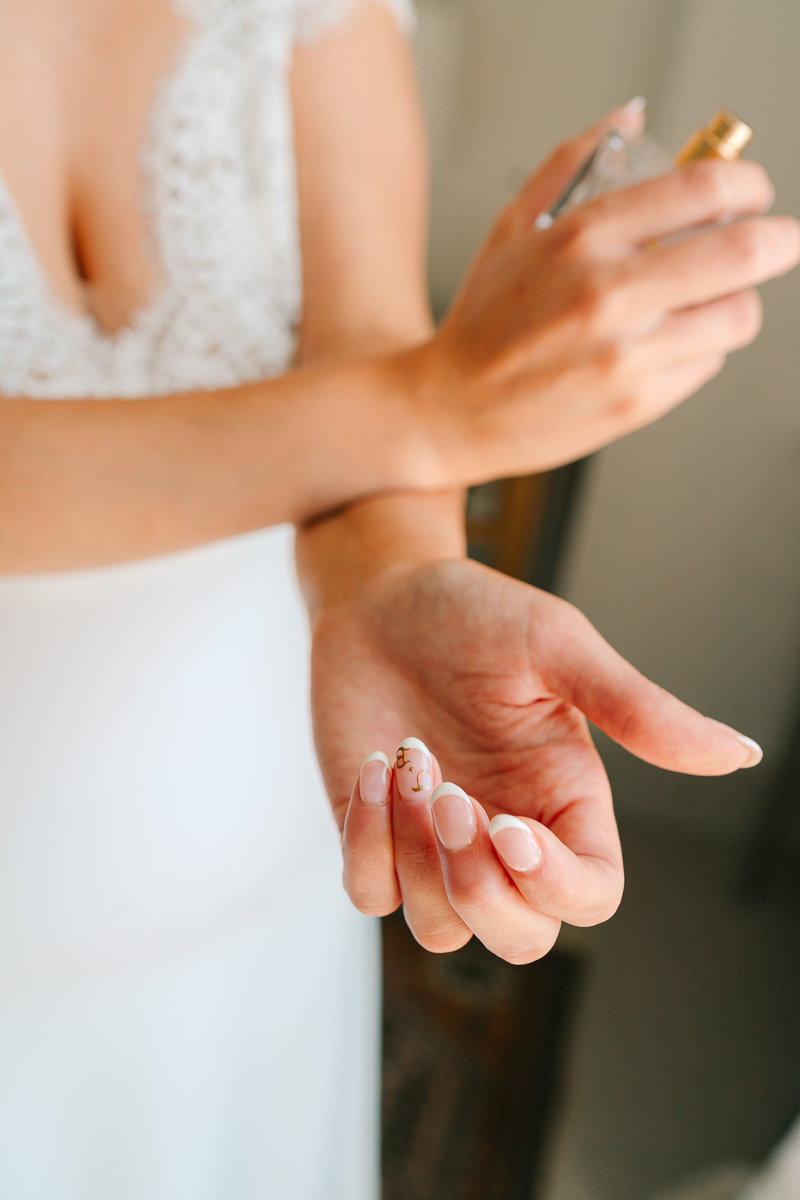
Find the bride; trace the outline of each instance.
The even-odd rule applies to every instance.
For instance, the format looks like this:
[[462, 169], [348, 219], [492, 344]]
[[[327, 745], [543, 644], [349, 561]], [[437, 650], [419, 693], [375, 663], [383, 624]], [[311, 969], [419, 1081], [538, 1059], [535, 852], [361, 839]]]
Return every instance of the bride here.
[[[612, 914], [621, 894], [622, 868], [608, 784], [587, 732], [586, 716], [639, 756], [677, 771], [722, 774], [758, 761], [757, 746], [644, 681], [570, 606], [466, 560], [460, 490], [469, 483], [561, 464], [650, 421], [698, 389], [761, 324], [755, 285], [798, 262], [798, 224], [766, 214], [773, 190], [756, 164], [702, 164], [596, 201], [542, 233], [533, 226], [609, 124], [635, 133], [643, 119], [635, 101], [557, 150], [498, 219], [440, 330], [432, 330], [424, 279], [426, 184], [424, 142], [405, 33], [413, 18], [405, 0], [5, 0], [0, 6], [0, 573], [0, 1194], [7, 1200], [156, 1200], [215, 1197], [367, 1200], [377, 1194], [377, 946], [371, 919], [400, 905], [422, 945], [447, 951], [476, 933], [497, 954], [520, 963], [547, 952], [562, 920], [588, 925]], [[307, 613], [311, 617], [313, 723], [324, 787], [310, 745]], [[345, 898], [335, 824], [325, 816], [325, 789], [343, 837]]]

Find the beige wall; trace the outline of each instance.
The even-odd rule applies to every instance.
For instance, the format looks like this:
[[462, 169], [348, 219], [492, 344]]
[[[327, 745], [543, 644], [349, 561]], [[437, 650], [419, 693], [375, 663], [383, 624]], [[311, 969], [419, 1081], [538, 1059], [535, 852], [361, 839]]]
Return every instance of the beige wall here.
[[[566, 594], [587, 612], [612, 643], [663, 684], [716, 717], [729, 721], [761, 741], [768, 755], [763, 767], [730, 780], [694, 782], [639, 766], [620, 752], [609, 757], [619, 803], [657, 818], [729, 832], [746, 830], [775, 764], [800, 682], [800, 275], [765, 287], [766, 326], [756, 345], [734, 356], [722, 376], [678, 412], [596, 457], [567, 561]], [[650, 128], [672, 148], [718, 107], [730, 106], [757, 129], [752, 154], [766, 163], [778, 187], [779, 208], [800, 213], [800, 71], [800, 4], [793, 0], [420, 0], [419, 62], [433, 131], [435, 195], [431, 260], [432, 291], [439, 305], [445, 304], [491, 216], [552, 142], [640, 91], [648, 95]]]

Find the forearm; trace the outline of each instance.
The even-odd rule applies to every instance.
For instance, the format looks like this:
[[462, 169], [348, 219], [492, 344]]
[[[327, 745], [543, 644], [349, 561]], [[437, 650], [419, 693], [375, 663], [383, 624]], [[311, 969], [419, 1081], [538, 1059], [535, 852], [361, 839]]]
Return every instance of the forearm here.
[[227, 390], [124, 401], [0, 399], [0, 573], [22, 573], [92, 566], [161, 554], [281, 522], [301, 523], [372, 494], [439, 484], [418, 425], [409, 416], [414, 352], [312, 367], [272, 380]]
[[344, 600], [375, 574], [396, 563], [419, 563], [463, 557], [466, 552], [463, 494], [460, 490], [426, 494], [412, 493], [391, 495], [356, 504], [337, 514], [308, 524], [298, 529], [296, 550], [298, 574], [312, 621], [323, 608]]

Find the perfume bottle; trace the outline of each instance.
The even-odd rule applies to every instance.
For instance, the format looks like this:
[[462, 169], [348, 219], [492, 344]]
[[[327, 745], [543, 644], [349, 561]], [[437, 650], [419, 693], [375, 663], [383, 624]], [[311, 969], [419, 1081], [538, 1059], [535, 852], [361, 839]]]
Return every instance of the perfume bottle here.
[[550, 209], [539, 215], [535, 223], [539, 229], [549, 228], [557, 217], [562, 216], [578, 205], [606, 192], [665, 173], [674, 167], [704, 157], [720, 157], [729, 160], [737, 159], [753, 135], [750, 127], [729, 112], [721, 111], [705, 126], [693, 133], [676, 156], [672, 156], [657, 140], [645, 133], [633, 139], [625, 138], [614, 129], [606, 132], [593, 152], [580, 168]]

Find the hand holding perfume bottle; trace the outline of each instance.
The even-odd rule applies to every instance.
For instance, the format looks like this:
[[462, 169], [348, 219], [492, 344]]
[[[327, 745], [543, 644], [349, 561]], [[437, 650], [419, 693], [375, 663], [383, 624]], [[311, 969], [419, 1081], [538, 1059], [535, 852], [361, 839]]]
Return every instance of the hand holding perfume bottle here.
[[421, 349], [427, 426], [433, 447], [442, 446], [443, 471], [455, 465], [463, 483], [550, 469], [585, 455], [655, 420], [692, 394], [720, 371], [731, 351], [751, 343], [761, 328], [762, 310], [756, 286], [793, 268], [800, 259], [800, 224], [793, 217], [765, 215], [775, 199], [772, 185], [760, 165], [734, 157], [750, 133], [741, 123], [722, 117], [691, 139], [680, 156], [681, 170], [642, 133], [641, 105], [611, 115], [604, 124], [561, 146], [501, 213], [433, 341]]

